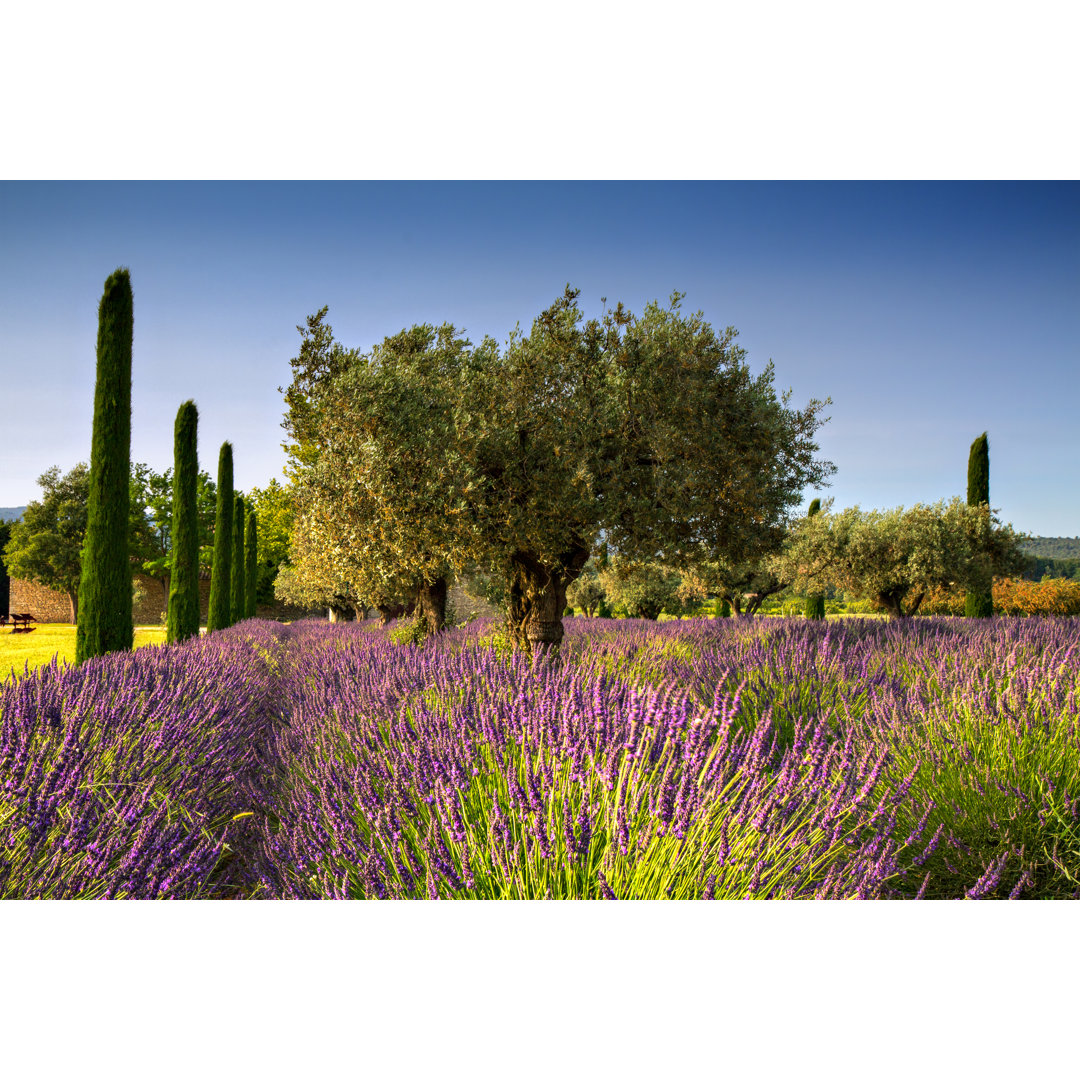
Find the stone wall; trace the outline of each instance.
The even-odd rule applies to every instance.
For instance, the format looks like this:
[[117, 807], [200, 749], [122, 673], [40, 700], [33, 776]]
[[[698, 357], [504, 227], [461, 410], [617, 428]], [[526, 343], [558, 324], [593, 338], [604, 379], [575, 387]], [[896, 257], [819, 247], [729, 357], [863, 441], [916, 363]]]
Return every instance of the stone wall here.
[[[138, 585], [137, 594], [142, 593], [133, 605], [133, 620], [136, 625], [160, 625], [162, 615], [166, 607], [166, 594], [160, 581], [144, 574], [133, 574], [133, 582]], [[200, 581], [200, 609], [205, 610], [207, 603], [204, 595], [208, 597], [209, 581]]]
[[[10, 582], [10, 611], [16, 613], [30, 612], [39, 623], [71, 623], [71, 605], [66, 593], [35, 583], [12, 578]], [[159, 580], [142, 574], [132, 576], [139, 585], [142, 595], [133, 606], [134, 625], [153, 626], [162, 625], [162, 616], [166, 609], [166, 595]], [[310, 614], [310, 610], [297, 608], [279, 603], [268, 605], [257, 604], [256, 617], [280, 621], [292, 621]], [[200, 609], [200, 622], [205, 624], [208, 616], [210, 581], [208, 577], [199, 581]]]
[[66, 593], [48, 588], [37, 583], [11, 578], [9, 608], [11, 613], [31, 613], [37, 621], [43, 623], [71, 623], [71, 603]]

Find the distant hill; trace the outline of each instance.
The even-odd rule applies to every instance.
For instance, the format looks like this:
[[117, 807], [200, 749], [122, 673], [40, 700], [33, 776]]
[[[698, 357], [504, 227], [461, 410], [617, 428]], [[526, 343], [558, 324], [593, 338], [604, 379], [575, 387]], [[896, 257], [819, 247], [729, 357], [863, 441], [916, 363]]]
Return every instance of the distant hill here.
[[1052, 559], [1075, 558], [1080, 558], [1080, 537], [1033, 537], [1023, 545], [1023, 550], [1028, 554], [1039, 557]]
[[1056, 537], [1035, 537], [1021, 547], [1027, 556], [1027, 566], [1023, 574], [1024, 579], [1039, 581], [1045, 577], [1071, 579], [1080, 581], [1080, 538]]
[[14, 521], [19, 520], [26, 509], [25, 505], [18, 507], [0, 507], [0, 521]]

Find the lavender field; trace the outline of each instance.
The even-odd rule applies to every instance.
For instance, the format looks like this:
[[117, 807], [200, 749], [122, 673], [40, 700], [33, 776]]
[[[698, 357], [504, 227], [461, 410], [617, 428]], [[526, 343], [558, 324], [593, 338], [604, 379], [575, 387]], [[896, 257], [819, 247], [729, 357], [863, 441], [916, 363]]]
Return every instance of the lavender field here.
[[78, 668], [50, 666], [0, 685], [0, 897], [281, 898], [1076, 898], [1080, 893], [1080, 621], [1073, 619], [794, 620], [570, 621], [560, 657], [535, 664], [504, 649], [490, 621], [451, 631], [423, 646], [397, 645], [372, 624], [245, 622], [195, 641], [95, 659]]

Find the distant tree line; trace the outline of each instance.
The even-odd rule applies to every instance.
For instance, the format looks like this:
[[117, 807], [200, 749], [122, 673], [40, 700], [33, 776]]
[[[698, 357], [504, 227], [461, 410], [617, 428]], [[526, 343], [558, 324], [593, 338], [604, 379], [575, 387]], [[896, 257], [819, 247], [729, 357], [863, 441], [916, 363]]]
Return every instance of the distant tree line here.
[[1023, 549], [1025, 553], [1032, 556], [1050, 559], [1080, 559], [1080, 537], [1041, 537], [1035, 536], [1026, 538], [1023, 544]]
[[1039, 581], [1045, 579], [1063, 579], [1080, 580], [1080, 557], [1068, 557], [1062, 558], [1037, 556], [1026, 553], [1023, 574], [1024, 580]]
[[[70, 601], [72, 622], [77, 622], [79, 582], [81, 578], [89, 493], [89, 469], [81, 462], [64, 475], [56, 465], [37, 478], [43, 497], [26, 506], [21, 520], [0, 525], [0, 559], [7, 571], [0, 574], [0, 591], [8, 587], [7, 576], [34, 581], [65, 593]], [[174, 504], [173, 468], [160, 472], [143, 463], [132, 463], [129, 484], [128, 552], [132, 570], [148, 575], [161, 585], [163, 602], [168, 611], [173, 560]], [[280, 565], [288, 558], [292, 515], [287, 491], [274, 479], [264, 489], [254, 488], [245, 496], [245, 503], [259, 518], [255, 556], [255, 587], [257, 603], [273, 603], [274, 582]], [[207, 573], [212, 563], [217, 486], [206, 471], [196, 472], [195, 514], [198, 572]]]

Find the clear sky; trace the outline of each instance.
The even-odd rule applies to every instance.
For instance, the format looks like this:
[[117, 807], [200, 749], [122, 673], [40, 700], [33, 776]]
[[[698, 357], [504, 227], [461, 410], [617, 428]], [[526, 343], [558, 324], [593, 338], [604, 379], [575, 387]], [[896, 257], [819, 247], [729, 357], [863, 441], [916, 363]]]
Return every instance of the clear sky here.
[[338, 340], [364, 348], [411, 323], [451, 321], [477, 340], [488, 332], [502, 341], [518, 321], [524, 327], [570, 283], [580, 288], [586, 313], [599, 313], [601, 296], [632, 308], [682, 290], [686, 310], [701, 310], [716, 328], [734, 324], [754, 370], [774, 359], [779, 388], [792, 387], [794, 403], [831, 395], [830, 421], [819, 435], [823, 454], [839, 467], [828, 494], [841, 506], [886, 507], [965, 494], [968, 445], [985, 429], [990, 437], [991, 503], [1018, 528], [1037, 535], [1080, 535], [1080, 184], [1073, 183], [627, 182], [0, 183], [0, 506], [20, 505], [39, 496], [35, 478], [53, 463], [66, 470], [89, 455], [97, 307], [105, 279], [118, 265], [130, 268], [135, 304], [132, 457], [162, 470], [171, 464], [173, 418], [180, 402], [194, 397], [200, 409], [200, 464], [213, 474], [221, 441], [233, 442], [237, 487], [262, 486], [283, 469], [281, 396], [299, 340], [295, 326], [325, 303]]

